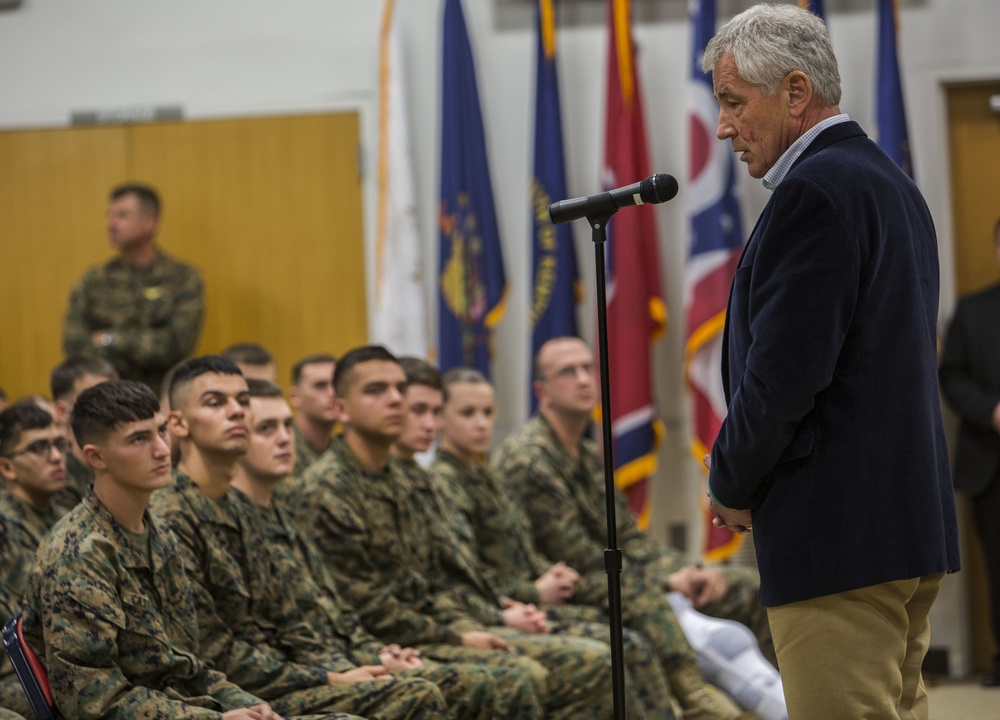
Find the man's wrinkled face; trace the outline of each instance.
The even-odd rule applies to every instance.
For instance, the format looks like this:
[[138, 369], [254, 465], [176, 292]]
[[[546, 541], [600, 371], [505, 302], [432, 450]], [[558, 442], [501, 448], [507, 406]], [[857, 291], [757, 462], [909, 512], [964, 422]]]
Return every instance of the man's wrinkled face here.
[[713, 84], [715, 95], [720, 107], [717, 137], [722, 140], [731, 140], [734, 152], [740, 153], [740, 160], [747, 164], [750, 177], [761, 179], [777, 161], [794, 140], [789, 121], [790, 117], [785, 103], [783, 88], [773, 95], [766, 95], [760, 87], [749, 82], [740, 75], [732, 55], [728, 53], [720, 59], [713, 72]]

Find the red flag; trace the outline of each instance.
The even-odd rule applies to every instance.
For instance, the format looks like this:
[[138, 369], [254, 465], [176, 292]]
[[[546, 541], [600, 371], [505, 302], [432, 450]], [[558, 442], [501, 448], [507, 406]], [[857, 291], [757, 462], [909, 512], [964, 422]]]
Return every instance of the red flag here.
[[[663, 331], [666, 320], [666, 309], [660, 291], [659, 262], [654, 211], [652, 205], [642, 205], [617, 213], [608, 225], [608, 240], [605, 248], [607, 272], [609, 360], [616, 485], [627, 493], [631, 509], [639, 518], [640, 527], [648, 523], [647, 482], [656, 469], [655, 449], [663, 434], [662, 425], [655, 415], [652, 398], [651, 365], [651, 344]], [[631, 33], [630, 0], [608, 0], [609, 47], [608, 58], [605, 149], [602, 183], [606, 189], [642, 180], [650, 174], [640, 90]]]

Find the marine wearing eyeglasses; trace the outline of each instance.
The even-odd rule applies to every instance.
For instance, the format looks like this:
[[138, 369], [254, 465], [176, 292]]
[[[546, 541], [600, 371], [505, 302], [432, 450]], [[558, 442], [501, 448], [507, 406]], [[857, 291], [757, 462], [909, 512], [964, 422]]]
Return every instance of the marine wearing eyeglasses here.
[[[52, 496], [64, 487], [66, 456], [70, 446], [51, 415], [31, 400], [16, 403], [0, 413], [0, 473], [3, 479], [3, 487], [0, 491], [0, 535], [4, 538], [3, 551], [0, 555], [0, 582], [9, 605], [17, 610], [38, 545], [61, 514], [52, 505]], [[31, 714], [23, 693], [5, 656], [0, 661], [0, 707], [12, 709], [26, 716]]]

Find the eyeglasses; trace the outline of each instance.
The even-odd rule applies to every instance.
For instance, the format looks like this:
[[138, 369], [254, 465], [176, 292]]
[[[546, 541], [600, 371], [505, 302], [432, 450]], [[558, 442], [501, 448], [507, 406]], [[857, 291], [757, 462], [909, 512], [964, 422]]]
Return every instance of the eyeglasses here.
[[40, 458], [48, 457], [53, 448], [57, 449], [61, 454], [65, 455], [71, 450], [71, 443], [66, 439], [61, 437], [54, 440], [44, 439], [33, 442], [28, 445], [24, 449], [12, 452], [6, 455], [7, 458], [13, 458], [19, 455], [30, 453]]

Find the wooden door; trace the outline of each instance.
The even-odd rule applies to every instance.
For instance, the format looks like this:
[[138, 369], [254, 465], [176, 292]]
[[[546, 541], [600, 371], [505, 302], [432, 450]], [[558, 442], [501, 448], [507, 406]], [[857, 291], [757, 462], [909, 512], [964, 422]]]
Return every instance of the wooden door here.
[[[948, 88], [947, 94], [953, 218], [953, 229], [957, 294], [961, 296], [996, 282], [999, 273], [993, 242], [993, 229], [1000, 215], [1000, 116], [990, 109], [990, 97], [1000, 94], [1000, 81], [957, 85]], [[991, 667], [994, 652], [987, 599], [987, 583], [982, 552], [968, 502], [962, 497], [963, 526], [966, 530], [967, 557], [963, 557], [963, 572], [969, 579], [972, 666], [984, 671]]]

